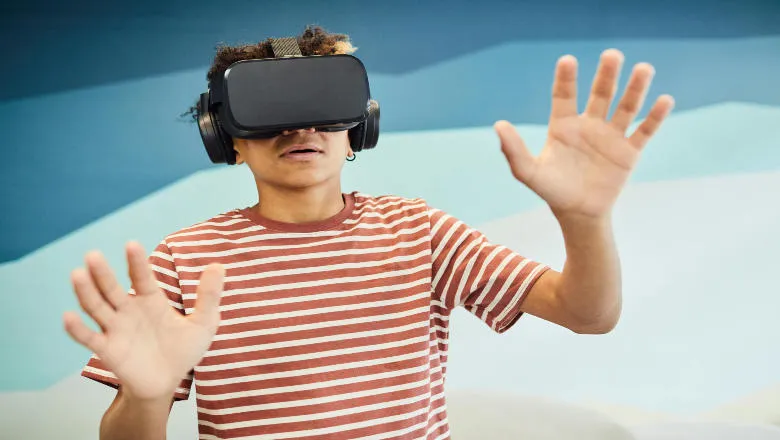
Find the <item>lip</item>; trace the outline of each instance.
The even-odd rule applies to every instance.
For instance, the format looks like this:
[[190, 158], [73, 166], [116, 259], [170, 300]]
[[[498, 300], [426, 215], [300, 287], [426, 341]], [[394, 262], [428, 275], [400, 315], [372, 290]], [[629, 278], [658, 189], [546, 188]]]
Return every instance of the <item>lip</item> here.
[[282, 157], [287, 155], [291, 152], [297, 150], [305, 149], [309, 149], [313, 150], [318, 153], [322, 153], [324, 151], [320, 147], [314, 144], [295, 144], [289, 146], [284, 149], [280, 155]]

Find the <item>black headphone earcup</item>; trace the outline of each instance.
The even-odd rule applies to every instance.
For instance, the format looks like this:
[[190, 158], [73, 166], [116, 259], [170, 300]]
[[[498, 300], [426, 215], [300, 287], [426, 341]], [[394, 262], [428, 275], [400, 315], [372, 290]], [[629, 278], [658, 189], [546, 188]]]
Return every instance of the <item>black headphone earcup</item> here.
[[231, 137], [224, 130], [216, 114], [213, 113], [208, 110], [208, 92], [201, 95], [200, 103], [198, 107], [198, 125], [202, 141], [209, 157], [212, 163], [226, 163], [231, 165], [235, 164], [236, 160], [235, 153]]
[[219, 118], [215, 117], [217, 128], [217, 132], [220, 139], [220, 147], [222, 148], [223, 154], [225, 158], [225, 162], [230, 165], [236, 164], [236, 152], [234, 149], [233, 140], [232, 138], [223, 127]]
[[348, 135], [350, 143], [350, 146], [353, 152], [360, 152], [363, 146], [365, 133], [365, 122], [362, 122], [355, 127], [349, 130]]
[[366, 149], [371, 149], [377, 146], [379, 134], [379, 121], [380, 113], [378, 101], [369, 100], [369, 114], [366, 120], [354, 128], [349, 133], [350, 144], [353, 152], [359, 152]]
[[369, 116], [365, 122], [363, 149], [370, 149], [375, 148], [378, 142], [380, 130], [380, 109], [378, 101], [370, 100], [369, 112]]

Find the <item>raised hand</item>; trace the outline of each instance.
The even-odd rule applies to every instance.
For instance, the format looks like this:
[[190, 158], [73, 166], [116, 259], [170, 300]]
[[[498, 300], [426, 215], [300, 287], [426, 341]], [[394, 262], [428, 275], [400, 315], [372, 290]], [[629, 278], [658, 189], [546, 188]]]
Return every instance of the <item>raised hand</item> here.
[[624, 93], [611, 120], [606, 119], [617, 88], [618, 77], [624, 60], [622, 52], [612, 49], [603, 52], [586, 107], [582, 115], [577, 112], [577, 60], [569, 55], [560, 58], [557, 64], [552, 94], [552, 108], [548, 131], [548, 137], [540, 154], [534, 158], [512, 125], [505, 121], [498, 121], [494, 127], [501, 140], [502, 150], [508, 161], [513, 175], [547, 202], [555, 214], [591, 217], [600, 217], [608, 215], [647, 143], [657, 131], [674, 106], [672, 96], [661, 95], [650, 109], [647, 117], [629, 137], [625, 133], [643, 106], [654, 72], [652, 65], [641, 63], [635, 66]]
[[223, 285], [224, 269], [218, 265], [211, 265], [205, 269], [200, 280], [194, 312], [186, 317], [171, 307], [166, 296], [159, 288], [141, 245], [129, 242], [126, 249], [130, 278], [136, 294], [131, 296], [120, 286], [111, 269], [100, 253], [92, 252], [86, 255], [86, 268], [73, 271], [72, 282], [81, 307], [101, 328], [102, 332], [96, 332], [87, 327], [75, 312], [66, 312], [63, 317], [65, 328], [73, 339], [96, 354], [107, 368], [120, 379], [123, 391], [138, 399], [156, 399], [172, 396], [179, 383], [200, 360], [210, 344], [219, 324], [219, 303]]

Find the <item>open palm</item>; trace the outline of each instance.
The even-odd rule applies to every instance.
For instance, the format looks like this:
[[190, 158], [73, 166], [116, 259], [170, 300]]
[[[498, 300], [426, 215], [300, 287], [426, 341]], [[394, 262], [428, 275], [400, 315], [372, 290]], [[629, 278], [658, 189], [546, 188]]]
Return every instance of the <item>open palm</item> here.
[[551, 115], [548, 127], [548, 137], [540, 154], [536, 158], [531, 154], [512, 125], [505, 121], [496, 122], [495, 128], [501, 140], [502, 148], [514, 176], [545, 200], [557, 215], [571, 214], [592, 217], [600, 217], [608, 214], [639, 159], [642, 150], [672, 109], [674, 100], [666, 94], [658, 98], [645, 119], [631, 136], [626, 137], [626, 131], [636, 117], [643, 104], [654, 73], [652, 66], [643, 62], [635, 66], [624, 93], [611, 120], [606, 119], [615, 94], [624, 56], [617, 50], [611, 49], [603, 52], [585, 111], [579, 115], [577, 109], [577, 63], [575, 58], [567, 55], [561, 58], [556, 66]]
[[66, 329], [73, 339], [96, 354], [106, 368], [116, 375], [125, 391], [139, 399], [152, 399], [172, 395], [177, 385], [199, 361], [210, 345], [219, 323], [218, 307], [225, 269], [217, 265], [209, 265], [201, 276], [194, 312], [186, 316], [176, 311], [169, 304], [168, 299], [158, 286], [150, 265], [145, 259], [143, 249], [136, 243], [129, 243], [127, 253], [131, 280], [136, 293], [132, 295], [127, 294], [117, 281], [111, 269], [100, 253], [92, 251], [86, 258], [87, 268], [75, 270], [72, 276], [75, 291], [81, 306], [101, 328], [101, 333], [88, 328], [74, 312], [66, 312], [64, 319]]

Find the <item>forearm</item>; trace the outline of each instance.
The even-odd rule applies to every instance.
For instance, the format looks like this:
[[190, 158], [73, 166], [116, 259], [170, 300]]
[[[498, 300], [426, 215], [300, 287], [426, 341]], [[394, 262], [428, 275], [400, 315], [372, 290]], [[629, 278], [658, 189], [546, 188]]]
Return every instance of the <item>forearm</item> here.
[[126, 394], [120, 392], [104, 415], [100, 427], [100, 440], [124, 440], [137, 439], [162, 440], [166, 439], [167, 424], [173, 397], [142, 401], [134, 399]]
[[587, 333], [601, 333], [609, 331], [615, 326], [620, 316], [622, 305], [621, 273], [620, 262], [613, 235], [611, 217], [591, 218], [560, 215], [557, 217], [563, 234], [566, 252], [566, 261], [556, 288], [556, 295], [560, 304], [569, 314], [577, 324], [579, 331]]

